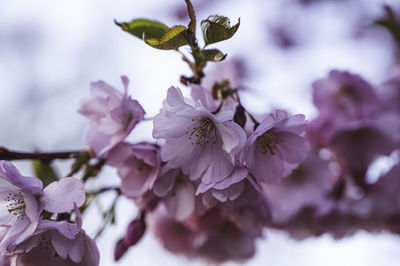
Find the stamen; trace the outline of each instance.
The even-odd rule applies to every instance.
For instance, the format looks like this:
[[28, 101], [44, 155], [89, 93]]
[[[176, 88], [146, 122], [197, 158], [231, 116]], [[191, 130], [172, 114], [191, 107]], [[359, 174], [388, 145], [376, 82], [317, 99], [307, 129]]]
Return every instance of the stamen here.
[[6, 206], [8, 212], [13, 215], [18, 217], [16, 218], [19, 219], [24, 220], [25, 218], [25, 212], [26, 206], [22, 195], [21, 192], [16, 193], [12, 193], [10, 192], [4, 200], [9, 203]]
[[277, 135], [274, 131], [274, 129], [269, 129], [271, 130], [266, 131], [263, 135], [259, 136], [256, 141], [261, 147], [261, 153], [264, 154], [269, 153], [272, 155], [274, 155], [277, 147], [277, 145], [280, 141], [279, 137]]
[[192, 141], [192, 145], [196, 144], [201, 145], [208, 144], [210, 143], [215, 144], [217, 140], [217, 130], [213, 122], [210, 118], [199, 118], [197, 119], [192, 119], [193, 122], [197, 120], [199, 122], [192, 125], [194, 126], [187, 127], [187, 131], [185, 132], [189, 139], [190, 140]]

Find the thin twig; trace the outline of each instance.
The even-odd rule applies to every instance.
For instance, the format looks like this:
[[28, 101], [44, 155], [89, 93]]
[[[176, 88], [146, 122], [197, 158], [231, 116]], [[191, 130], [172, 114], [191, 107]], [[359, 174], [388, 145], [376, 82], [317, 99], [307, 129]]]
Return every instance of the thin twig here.
[[102, 193], [110, 191], [115, 191], [119, 194], [121, 194], [120, 187], [105, 187], [103, 188], [102, 188], [96, 191], [91, 191], [86, 193], [87, 195], [96, 196]]

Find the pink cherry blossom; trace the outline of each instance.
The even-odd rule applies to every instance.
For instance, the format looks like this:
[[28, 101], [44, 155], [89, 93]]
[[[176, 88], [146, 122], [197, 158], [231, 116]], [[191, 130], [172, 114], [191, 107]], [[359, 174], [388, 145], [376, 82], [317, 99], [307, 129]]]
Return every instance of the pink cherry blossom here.
[[329, 196], [338, 178], [332, 172], [329, 168], [329, 161], [325, 161], [320, 158], [315, 153], [310, 153], [307, 159], [303, 162], [293, 171], [291, 175], [274, 184], [263, 184], [263, 188], [270, 207], [273, 222], [278, 223], [284, 223], [290, 221], [290, 219], [304, 208], [314, 208], [316, 216], [321, 216], [327, 213], [334, 207], [334, 203]]
[[288, 175], [291, 171], [295, 167], [306, 158], [309, 147], [308, 143], [302, 135], [304, 133], [306, 126], [305, 116], [300, 114], [289, 116], [285, 111], [279, 110], [267, 116], [249, 137], [243, 156], [244, 165], [248, 167], [251, 174], [260, 182], [272, 183], [283, 177]]
[[27, 177], [20, 175], [19, 171], [10, 163], [6, 161], [0, 161], [0, 199], [3, 206], [0, 211], [0, 226], [4, 227], [6, 231], [0, 242], [0, 250], [2, 255], [10, 255], [16, 243], [21, 241], [32, 233], [38, 225], [41, 211], [40, 202], [36, 199], [43, 196], [42, 183], [39, 179], [32, 177]]
[[244, 144], [246, 137], [242, 128], [232, 121], [235, 109], [235, 104], [232, 99], [227, 99], [219, 109], [209, 92], [205, 89], [196, 85], [192, 85], [192, 99], [184, 98], [180, 90], [173, 87], [169, 88], [167, 98], [161, 111], [154, 119], [153, 137], [159, 139], [164, 139], [165, 143], [161, 150], [161, 156], [162, 160], [168, 162], [168, 166], [172, 168], [181, 168], [183, 172], [189, 176], [191, 180], [199, 180], [206, 185], [222, 181], [234, 171], [234, 155], [240, 151]]
[[388, 155], [399, 146], [400, 140], [400, 116], [393, 113], [384, 113], [372, 121], [364, 122], [362, 121], [352, 127], [336, 131], [329, 140], [328, 146], [335, 154], [342, 165], [356, 172], [363, 172], [362, 175], [364, 174], [369, 165], [377, 155]]
[[345, 118], [347, 121], [349, 118], [356, 119], [364, 117], [369, 117], [379, 109], [379, 106], [376, 94], [373, 87], [359, 76], [348, 72], [334, 70], [329, 73], [329, 77], [317, 81], [313, 83], [313, 100], [315, 105], [321, 114], [326, 114], [335, 116], [336, 119]]
[[90, 125], [85, 134], [85, 140], [88, 146], [92, 149], [98, 157], [105, 157], [110, 149], [111, 149], [126, 138], [139, 121], [143, 120], [145, 112], [139, 103], [126, 94], [129, 81], [127, 77], [123, 76], [121, 78], [125, 88], [124, 94], [123, 94], [105, 82], [99, 81], [91, 83], [91, 95], [81, 101], [79, 112], [90, 119]]
[[226, 216], [227, 212], [220, 208], [213, 208], [200, 215], [194, 214], [184, 221], [178, 221], [170, 217], [166, 214], [167, 210], [159, 207], [156, 211], [148, 215], [147, 222], [149, 228], [161, 242], [166, 249], [177, 254], [182, 254], [190, 258], [201, 258], [209, 262], [218, 263], [224, 262], [229, 260], [240, 261], [247, 259], [253, 256], [255, 251], [255, 239], [261, 236], [262, 227], [252, 228], [252, 230], [244, 229], [239, 226], [233, 221]]
[[377, 155], [388, 155], [400, 145], [400, 116], [399, 114], [392, 111], [381, 111], [373, 116], [356, 119], [349, 118], [349, 120], [342, 119], [338, 122], [334, 116], [328, 117], [319, 116], [314, 120], [310, 122], [307, 131], [307, 136], [314, 145], [326, 147], [330, 149], [335, 155], [342, 166], [349, 169], [352, 174], [356, 175], [358, 179], [364, 179], [364, 175], [369, 165]]
[[[188, 216], [178, 219], [170, 214], [167, 204], [160, 204], [154, 211], [147, 214], [146, 219], [149, 228], [161, 242], [166, 249], [176, 254], [182, 254], [190, 258], [201, 258], [212, 263], [221, 263], [229, 260], [238, 261], [243, 261], [253, 256], [255, 251], [255, 239], [262, 237], [263, 228], [268, 224], [270, 217], [267, 201], [259, 189], [254, 186], [248, 177], [246, 169], [238, 167], [236, 171], [238, 176], [236, 180], [225, 181], [228, 185], [224, 190], [224, 184], [217, 184], [216, 188], [212, 188], [195, 198], [195, 211]], [[166, 195], [178, 184], [188, 178], [180, 173], [178, 169], [169, 169], [157, 181], [154, 187], [155, 193], [161, 196]], [[241, 186], [239, 193], [229, 194], [237, 183]], [[221, 193], [216, 196], [212, 193]], [[185, 209], [184, 203], [180, 204]], [[224, 201], [223, 195], [227, 196]], [[160, 202], [164, 201], [163, 197]], [[244, 179], [240, 176], [244, 175]]]
[[244, 261], [254, 256], [255, 252], [255, 238], [260, 235], [255, 235], [250, 232], [243, 230], [233, 223], [228, 221], [227, 221], [218, 227], [209, 230], [206, 239], [198, 249], [197, 256], [203, 257], [209, 261], [219, 263], [230, 260], [235, 261]]
[[307, 130], [308, 139], [315, 145], [327, 145], [333, 135], [339, 131], [354, 128], [361, 123], [371, 123], [371, 121], [381, 114], [382, 107], [381, 102], [373, 87], [365, 81], [360, 76], [347, 72], [342, 72], [335, 70], [330, 72], [329, 77], [314, 82], [313, 87], [313, 99], [315, 104], [319, 111], [319, 116], [309, 123]]
[[89, 238], [81, 227], [82, 223], [81, 216], [79, 210], [75, 207], [77, 214], [76, 225], [65, 221], [55, 221], [45, 220], [41, 221], [36, 231], [27, 239], [16, 246], [13, 258], [12, 265], [25, 266], [59, 265], [62, 266], [99, 266], [99, 252], [93, 240]]
[[149, 227], [149, 229], [160, 241], [164, 248], [171, 252], [175, 254], [181, 254], [191, 258], [195, 256], [195, 245], [197, 237], [195, 232], [181, 222], [174, 219], [170, 217], [164, 212], [157, 210], [157, 211], [150, 213], [146, 216], [146, 223]]
[[131, 144], [123, 142], [118, 145], [110, 151], [107, 162], [108, 164], [117, 168], [119, 176], [121, 177], [121, 191], [126, 196], [133, 199], [138, 200], [147, 192], [151, 190], [160, 172], [161, 166], [159, 151], [159, 149], [156, 145], [146, 142], [135, 144]]
[[5, 227], [5, 235], [1, 238], [0, 247], [0, 251], [2, 255], [10, 255], [16, 245], [33, 233], [38, 225], [40, 220], [40, 215], [43, 209], [52, 212], [59, 213], [71, 211], [74, 203], [80, 206], [84, 203], [85, 195], [81, 181], [74, 178], [65, 178], [59, 181], [52, 183], [42, 191], [42, 183], [38, 178], [22, 176], [16, 168], [10, 163], [6, 161], [0, 161], [0, 199], [3, 206], [0, 211], [0, 226]]
[[314, 102], [320, 112], [318, 117], [310, 122], [307, 131], [307, 137], [313, 145], [326, 147], [331, 150], [342, 167], [350, 174], [358, 186], [365, 187], [365, 174], [370, 163], [379, 155], [389, 155], [392, 151], [400, 146], [400, 116], [397, 110], [397, 104], [395, 100], [397, 96], [397, 88], [398, 76], [381, 85], [379, 97], [374, 88], [357, 75], [346, 72], [332, 71], [328, 77], [314, 83]]

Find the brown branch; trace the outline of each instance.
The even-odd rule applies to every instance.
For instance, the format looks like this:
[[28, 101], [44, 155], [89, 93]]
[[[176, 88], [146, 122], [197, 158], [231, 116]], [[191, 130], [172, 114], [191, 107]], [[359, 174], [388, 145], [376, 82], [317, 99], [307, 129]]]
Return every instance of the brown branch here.
[[86, 152], [84, 151], [75, 151], [53, 152], [44, 153], [38, 152], [25, 152], [11, 151], [7, 149], [4, 147], [0, 147], [0, 160], [40, 160], [45, 162], [49, 162], [55, 159], [69, 159], [78, 157], [81, 153]]
[[351, 213], [342, 213], [338, 210], [334, 210], [329, 213], [319, 217], [316, 213], [315, 209], [307, 207], [298, 212], [298, 213], [285, 223], [277, 223], [271, 222], [267, 224], [267, 228], [272, 228], [284, 231], [290, 234], [290, 236], [296, 239], [303, 239], [314, 236], [319, 236], [327, 233], [337, 239], [352, 235], [361, 230], [369, 232], [390, 232], [396, 234], [400, 234], [400, 215], [395, 213], [383, 215], [377, 215], [371, 214], [364, 217]]

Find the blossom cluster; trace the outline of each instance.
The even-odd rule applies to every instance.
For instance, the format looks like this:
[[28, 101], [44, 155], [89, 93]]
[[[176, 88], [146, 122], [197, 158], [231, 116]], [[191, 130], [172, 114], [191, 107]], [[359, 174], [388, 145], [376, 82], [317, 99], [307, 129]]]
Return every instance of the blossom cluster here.
[[[144, 118], [144, 111], [137, 102], [108, 85], [106, 91], [111, 94], [101, 99], [94, 95], [82, 102], [81, 110], [89, 110], [88, 106], [102, 106], [107, 112], [102, 114], [105, 119], [96, 117], [90, 129], [94, 134], [87, 134], [87, 143], [96, 155], [105, 159], [107, 164], [116, 168], [121, 179], [121, 193], [133, 200], [142, 211], [142, 215], [130, 224], [126, 234], [116, 245], [115, 253], [118, 260], [132, 245], [137, 243], [146, 229], [151, 230], [161, 241], [167, 250], [193, 258], [197, 257], [216, 262], [247, 259], [254, 255], [254, 241], [263, 235], [263, 228], [285, 229], [295, 237], [301, 238], [328, 232], [338, 237], [350, 234], [361, 228], [373, 231], [378, 231], [388, 227], [396, 219], [397, 207], [389, 202], [398, 202], [397, 197], [398, 152], [400, 140], [399, 78], [395, 77], [375, 88], [356, 74], [333, 70], [327, 78], [316, 81], [313, 85], [313, 96], [319, 115], [308, 124], [303, 114], [292, 115], [283, 110], [276, 110], [268, 114], [257, 116], [257, 121], [242, 105], [234, 92], [227, 97], [216, 97], [210, 90], [195, 84], [189, 85], [190, 97], [184, 97], [180, 88], [170, 87], [160, 112], [153, 119], [153, 136], [158, 142], [127, 143], [123, 138], [109, 146], [110, 140], [116, 138], [112, 133], [105, 142], [91, 138], [108, 128], [108, 132], [118, 132], [117, 136], [127, 136], [133, 128], [125, 125], [134, 125]], [[392, 170], [381, 175], [375, 184], [367, 180], [368, 172], [379, 156], [390, 156], [395, 157]], [[120, 104], [108, 103], [118, 98]], [[92, 119], [91, 112], [83, 113]], [[108, 113], [119, 113], [115, 117]]]
[[[248, 118], [238, 99], [232, 96], [224, 99], [214, 98], [209, 90], [199, 85], [190, 84], [191, 98], [184, 97], [180, 89], [175, 87], [169, 87], [162, 109], [153, 119], [153, 136], [158, 142], [129, 143], [124, 139], [138, 122], [144, 119], [144, 109], [127, 95], [127, 77], [122, 77], [125, 88], [124, 94], [104, 82], [92, 83], [92, 94], [81, 102], [80, 112], [90, 119], [90, 125], [85, 138], [87, 143], [96, 157], [105, 159], [107, 165], [115, 167], [121, 179], [121, 193], [133, 200], [146, 215], [138, 220], [133, 221], [127, 231], [127, 235], [118, 242], [115, 253], [118, 260], [132, 244], [130, 238], [143, 235], [146, 225], [158, 236], [168, 250], [191, 257], [202, 257], [211, 261], [242, 260], [251, 257], [254, 253], [254, 240], [262, 235], [262, 229], [266, 226], [270, 216], [268, 204], [262, 186], [277, 182], [286, 176], [308, 157], [309, 145], [305, 137], [306, 121], [303, 114], [291, 115], [281, 109], [260, 117], [260, 122]], [[240, 123], [237, 119], [238, 115], [245, 116], [246, 123]]]
[[[310, 194], [309, 200], [314, 202], [309, 207], [307, 215], [302, 215], [303, 222], [309, 222], [310, 227], [306, 230], [289, 226], [288, 230], [303, 237], [309, 235], [318, 235], [325, 232], [329, 232], [338, 237], [351, 234], [360, 229], [371, 231], [377, 231], [386, 230], [393, 227], [393, 231], [398, 230], [391, 225], [397, 221], [398, 206], [397, 192], [400, 188], [397, 181], [398, 177], [400, 138], [400, 120], [399, 103], [400, 91], [399, 74], [395, 75], [378, 86], [372, 85], [360, 76], [349, 72], [332, 70], [328, 77], [314, 82], [313, 87], [313, 101], [319, 112], [318, 116], [310, 122], [307, 131], [307, 137], [314, 148], [315, 152], [325, 159], [323, 163], [318, 166], [314, 163], [308, 167], [311, 174], [307, 181], [302, 184], [304, 191], [297, 185], [297, 189], [304, 199]], [[387, 158], [391, 166], [382, 169], [372, 181], [370, 174], [376, 167], [384, 167], [379, 162], [379, 158]], [[318, 194], [307, 193], [313, 185]], [[340, 224], [336, 223], [338, 219], [342, 220]]]
[[[193, 258], [200, 258], [217, 263], [229, 260], [244, 261], [255, 254], [255, 240], [262, 237], [265, 227], [286, 230], [294, 237], [303, 238], [329, 232], [336, 237], [349, 235], [360, 229], [371, 231], [390, 230], [399, 234], [398, 224], [400, 175], [400, 79], [398, 74], [379, 86], [372, 86], [360, 76], [347, 72], [335, 70], [313, 84], [314, 103], [320, 114], [307, 124], [304, 115], [278, 110], [262, 115], [253, 116], [242, 105], [236, 90], [228, 87], [224, 97], [200, 85], [189, 84], [190, 97], [184, 97], [180, 88], [170, 87], [160, 112], [153, 119], [153, 135], [155, 142], [129, 143], [126, 138], [140, 121], [144, 120], [145, 111], [138, 102], [128, 95], [128, 78], [121, 77], [125, 88], [123, 93], [103, 81], [91, 83], [91, 94], [81, 102], [79, 111], [91, 120], [84, 137], [93, 157], [116, 169], [121, 181], [120, 192], [138, 206], [141, 214], [128, 225], [125, 235], [115, 243], [115, 259], [119, 260], [132, 246], [139, 242], [146, 230], [153, 232], [167, 250]], [[65, 177], [44, 187], [38, 178], [22, 176], [12, 164], [6, 161], [0, 161], [0, 194], [4, 208], [0, 216], [0, 252], [3, 265], [57, 265], [99, 265], [99, 253], [95, 244], [82, 228], [82, 218], [79, 209], [85, 202], [85, 192], [81, 180], [71, 177]], [[391, 159], [391, 167], [380, 173], [376, 180], [369, 180], [369, 173], [383, 155]], [[222, 81], [223, 86], [229, 86], [229, 81]]]
[[[44, 188], [41, 180], [34, 177], [22, 176], [13, 164], [7, 161], [0, 161], [0, 198], [2, 205], [0, 212], [0, 252], [2, 265], [34, 266], [45, 265], [76, 265], [95, 266], [99, 265], [99, 253], [95, 244], [85, 233], [82, 227], [82, 218], [78, 208], [85, 203], [85, 192], [81, 181], [72, 177], [66, 177], [51, 183]], [[76, 217], [75, 222], [60, 218], [74, 210]]]
[[[272, 220], [268, 226], [285, 230], [294, 237], [301, 238], [329, 233], [338, 238], [352, 234], [361, 229], [373, 232], [388, 230], [399, 234], [398, 224], [399, 200], [398, 195], [399, 187], [400, 109], [400, 81], [398, 73], [378, 86], [372, 85], [358, 75], [345, 71], [332, 70], [327, 77], [313, 83], [313, 101], [319, 112], [318, 116], [310, 122], [306, 131], [306, 136], [312, 147], [309, 157], [281, 183], [263, 187], [269, 204]], [[386, 164], [382, 163], [382, 159], [386, 159]]]

